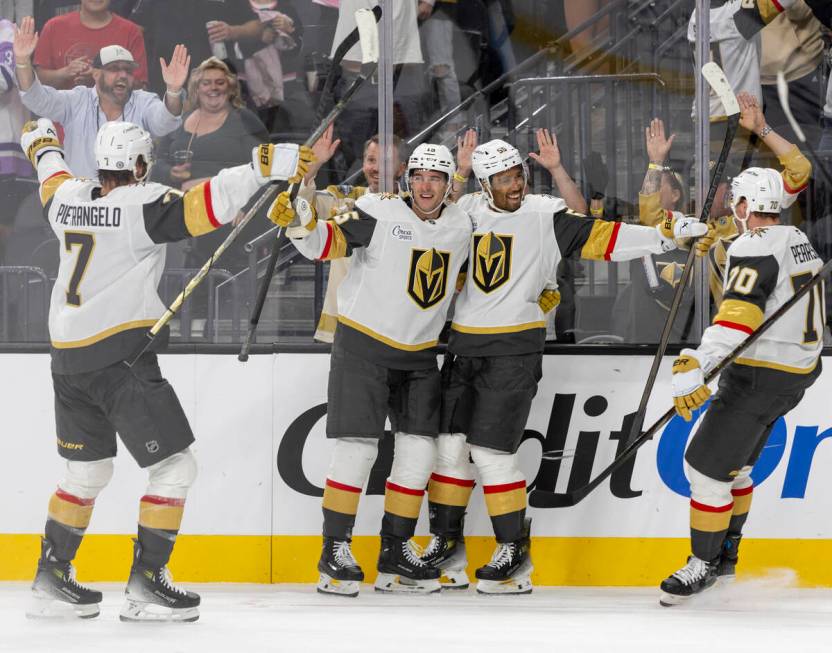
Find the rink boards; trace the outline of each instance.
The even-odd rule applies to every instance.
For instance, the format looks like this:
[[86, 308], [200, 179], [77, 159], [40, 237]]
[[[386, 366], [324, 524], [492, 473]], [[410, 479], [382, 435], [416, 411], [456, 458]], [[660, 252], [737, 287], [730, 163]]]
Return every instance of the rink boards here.
[[[169, 355], [161, 357], [162, 370], [175, 387], [196, 433], [200, 474], [190, 494], [172, 566], [177, 579], [196, 581], [263, 582], [314, 582], [320, 543], [320, 498], [331, 446], [324, 433], [328, 356], [323, 354], [254, 355], [245, 366], [229, 355]], [[688, 489], [681, 460], [692, 427], [677, 417], [639, 451], [634, 462], [573, 508], [528, 510], [533, 519], [535, 582], [542, 585], [652, 585], [679, 566], [687, 552]], [[743, 546], [742, 571], [751, 574], [782, 567], [794, 569], [802, 585], [832, 585], [832, 446], [824, 441], [832, 435], [832, 360], [828, 369], [810, 390], [798, 408], [778, 423], [754, 472], [757, 488]], [[611, 462], [621, 439], [625, 417], [635, 409], [651, 362], [647, 356], [550, 356], [544, 358], [544, 374], [520, 450], [522, 468], [530, 485], [560, 492], [580, 485]], [[37, 354], [1, 354], [3, 389], [0, 399], [5, 449], [0, 491], [0, 581], [31, 578], [48, 500], [64, 467], [56, 452], [49, 356]], [[113, 481], [97, 501], [91, 525], [78, 557], [79, 576], [89, 580], [121, 580], [127, 576], [139, 497], [144, 493], [145, 475], [121, 447]], [[383, 488], [390, 461], [390, 438], [385, 440], [359, 508], [354, 551], [371, 580], [383, 504]], [[478, 566], [488, 560], [494, 544], [480, 489], [475, 489], [467, 518], [469, 560]], [[670, 357], [665, 360], [648, 409], [647, 426], [669, 407]], [[569, 456], [560, 461], [541, 461], [541, 451], [562, 450]], [[428, 533], [425, 506], [416, 533]]]

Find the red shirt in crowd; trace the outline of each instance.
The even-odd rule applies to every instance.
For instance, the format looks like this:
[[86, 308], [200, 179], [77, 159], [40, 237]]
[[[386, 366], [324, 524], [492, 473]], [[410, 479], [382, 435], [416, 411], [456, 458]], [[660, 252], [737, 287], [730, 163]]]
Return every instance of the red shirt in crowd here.
[[33, 61], [34, 65], [51, 70], [61, 69], [74, 59], [86, 57], [91, 63], [102, 47], [110, 45], [119, 45], [129, 50], [138, 64], [135, 77], [139, 83], [147, 83], [147, 61], [144, 41], [141, 29], [134, 22], [113, 14], [109, 24], [100, 28], [89, 28], [81, 23], [79, 11], [54, 17], [46, 22], [40, 35]]

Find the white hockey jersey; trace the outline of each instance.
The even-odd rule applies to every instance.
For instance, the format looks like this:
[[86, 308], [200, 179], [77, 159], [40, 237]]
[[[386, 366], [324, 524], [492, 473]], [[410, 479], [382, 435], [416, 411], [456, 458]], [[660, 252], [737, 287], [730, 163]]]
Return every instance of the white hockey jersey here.
[[[706, 371], [712, 368], [728, 354], [818, 272], [823, 263], [803, 232], [792, 226], [777, 225], [749, 231], [736, 238], [729, 248], [723, 300], [711, 326], [705, 331], [696, 353]], [[734, 362], [740, 365], [767, 368], [795, 374], [809, 374], [815, 370], [823, 346], [824, 312], [824, 290], [822, 281], [769, 329]]]
[[666, 252], [668, 247], [655, 228], [592, 219], [570, 212], [562, 199], [546, 195], [527, 194], [519, 209], [511, 213], [492, 210], [484, 193], [478, 192], [463, 196], [457, 204], [470, 214], [473, 226], [466, 281], [456, 303], [448, 346], [452, 353], [471, 356], [488, 356], [532, 353], [544, 350], [546, 320], [537, 300], [544, 289], [556, 287], [556, 274], [559, 261], [577, 251], [584, 259], [614, 261], [627, 260], [649, 254]]
[[422, 220], [411, 210], [407, 200], [393, 194], [366, 194], [355, 202], [355, 210], [328, 220], [318, 220], [308, 237], [292, 240], [298, 250], [308, 258], [325, 260], [351, 256], [350, 270], [338, 289], [338, 327], [335, 334], [335, 342], [352, 352], [378, 364], [395, 369], [423, 369], [436, 365], [436, 347], [454, 291], [457, 276], [466, 257], [471, 233], [471, 221], [466, 213], [454, 205], [446, 206], [436, 220]]
[[102, 197], [98, 181], [73, 178], [60, 153], [47, 153], [41, 157], [38, 166], [41, 198], [47, 220], [59, 240], [60, 261], [58, 275], [51, 296], [49, 319], [53, 372], [60, 374], [80, 373], [100, 369], [125, 359], [135, 353], [144, 341], [147, 330], [164, 312], [165, 308], [156, 291], [165, 263], [165, 244], [210, 232], [231, 220], [260, 186], [250, 165], [229, 168], [185, 193], [157, 183], [140, 183], [118, 187]]

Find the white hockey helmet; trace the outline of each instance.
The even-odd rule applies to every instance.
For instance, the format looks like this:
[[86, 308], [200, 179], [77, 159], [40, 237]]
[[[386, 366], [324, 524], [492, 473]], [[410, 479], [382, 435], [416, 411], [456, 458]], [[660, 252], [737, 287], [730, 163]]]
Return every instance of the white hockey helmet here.
[[[742, 232], [747, 229], [746, 225], [750, 212], [767, 213], [780, 213], [782, 206], [785, 190], [781, 174], [776, 170], [769, 168], [749, 167], [731, 180], [731, 208], [735, 218], [742, 226]], [[747, 200], [745, 218], [740, 218], [736, 211], [737, 207], [743, 199]]]
[[490, 185], [490, 179], [493, 175], [518, 166], [522, 167], [524, 179], [528, 183], [528, 171], [520, 152], [512, 145], [500, 139], [495, 139], [482, 144], [476, 147], [472, 155], [472, 169], [483, 190], [487, 194], [493, 205], [493, 197]]
[[411, 173], [418, 170], [429, 170], [444, 173], [447, 178], [447, 186], [441, 202], [432, 210], [427, 213], [431, 214], [439, 210], [446, 201], [452, 189], [452, 177], [456, 170], [456, 164], [453, 156], [446, 146], [439, 144], [423, 143], [416, 147], [408, 160], [406, 180], [409, 191]]
[[[138, 182], [147, 177], [153, 162], [153, 144], [149, 133], [137, 125], [129, 122], [108, 122], [101, 127], [96, 138], [95, 151], [96, 162], [98, 170], [131, 171]], [[136, 165], [140, 155], [146, 164], [144, 173], [140, 178], [136, 173]]]

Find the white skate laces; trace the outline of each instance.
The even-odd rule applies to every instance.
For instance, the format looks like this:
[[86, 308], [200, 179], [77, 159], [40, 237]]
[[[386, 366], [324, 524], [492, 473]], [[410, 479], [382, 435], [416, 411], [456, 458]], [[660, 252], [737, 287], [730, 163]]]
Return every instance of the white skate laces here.
[[695, 556], [691, 556], [686, 565], [671, 575], [689, 587], [704, 577], [707, 573], [708, 567], [708, 563], [700, 559]]
[[171, 573], [167, 566], [166, 566], [161, 569], [160, 581], [164, 587], [174, 593], [184, 597], [187, 595], [186, 592], [173, 584], [173, 578]]
[[358, 566], [357, 562], [354, 558], [351, 552], [350, 542], [346, 540], [341, 541], [336, 541], [334, 546], [333, 555], [336, 562], [342, 567]]
[[420, 558], [421, 549], [417, 550], [415, 545], [408, 540], [402, 541], [402, 552], [406, 560], [411, 564], [417, 567], [425, 567], [426, 563]]
[[499, 569], [510, 564], [511, 564], [517, 546], [513, 543], [502, 543], [495, 551], [490, 561], [487, 566]]
[[[433, 535], [427, 547], [421, 551], [421, 557], [430, 557], [436, 554], [441, 553], [446, 546], [446, 538], [438, 535]], [[414, 548], [419, 551], [418, 545], [414, 544]]]

